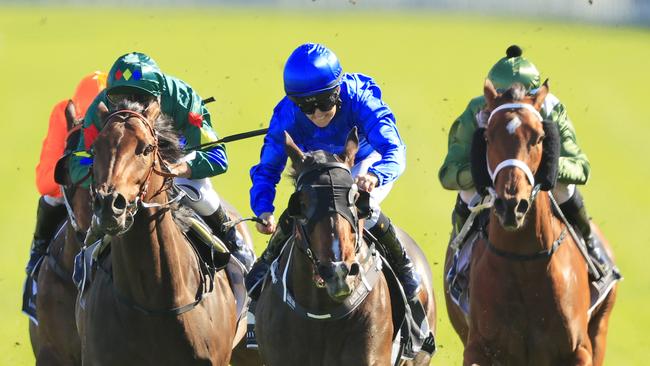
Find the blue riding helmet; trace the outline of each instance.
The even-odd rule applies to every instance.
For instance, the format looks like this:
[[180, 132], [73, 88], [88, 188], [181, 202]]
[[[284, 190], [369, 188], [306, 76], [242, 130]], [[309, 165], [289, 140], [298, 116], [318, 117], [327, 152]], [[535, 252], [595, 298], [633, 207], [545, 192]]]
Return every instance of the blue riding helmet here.
[[284, 73], [284, 86], [286, 94], [293, 97], [301, 97], [320, 93], [327, 90], [332, 89], [340, 84], [342, 74], [342, 68], [336, 55], [328, 48], [320, 44], [307, 43], [298, 47], [290, 56], [285, 64]]

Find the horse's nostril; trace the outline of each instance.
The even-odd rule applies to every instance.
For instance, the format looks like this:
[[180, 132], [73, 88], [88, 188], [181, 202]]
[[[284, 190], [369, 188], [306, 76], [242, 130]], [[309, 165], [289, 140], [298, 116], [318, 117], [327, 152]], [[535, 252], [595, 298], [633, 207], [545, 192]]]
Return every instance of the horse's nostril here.
[[528, 201], [528, 200], [521, 199], [518, 204], [516, 209], [518, 213], [523, 214], [525, 214], [528, 210], [530, 205]]
[[494, 204], [494, 206], [497, 212], [505, 212], [506, 208], [506, 206], [505, 201], [501, 198], [496, 198]]
[[120, 211], [126, 209], [126, 200], [123, 195], [122, 195], [118, 193], [113, 202], [113, 208]]
[[348, 275], [351, 276], [357, 276], [359, 273], [360, 268], [359, 263], [355, 262], [351, 265]]

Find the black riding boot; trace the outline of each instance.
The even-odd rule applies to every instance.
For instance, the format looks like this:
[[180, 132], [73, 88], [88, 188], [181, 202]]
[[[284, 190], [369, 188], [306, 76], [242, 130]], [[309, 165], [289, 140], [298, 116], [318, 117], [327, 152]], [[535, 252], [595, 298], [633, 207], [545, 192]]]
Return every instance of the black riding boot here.
[[292, 219], [290, 218], [285, 210], [281, 215], [275, 232], [271, 237], [266, 248], [252, 267], [246, 278], [246, 287], [251, 297], [256, 300], [259, 295], [258, 291], [254, 291], [257, 285], [266, 275], [269, 270], [272, 263], [279, 255], [284, 244], [291, 235], [292, 225]]
[[587, 246], [588, 252], [593, 261], [599, 268], [603, 274], [607, 273], [613, 265], [613, 261], [609, 257], [596, 235], [592, 234], [589, 215], [588, 215], [580, 192], [576, 189], [574, 195], [566, 202], [561, 204], [560, 207], [565, 216], [570, 223], [581, 232]]
[[210, 216], [201, 216], [207, 224], [208, 224], [215, 235], [224, 242], [230, 251], [244, 266], [249, 271], [255, 259], [255, 256], [251, 248], [248, 247], [240, 233], [236, 229], [235, 227], [226, 227], [224, 224], [232, 220], [221, 204], [218, 209]]
[[394, 227], [389, 218], [382, 213], [380, 213], [378, 221], [369, 231], [387, 251], [388, 258], [396, 273], [404, 289], [405, 295], [409, 301], [415, 298], [418, 292], [420, 281], [419, 276], [415, 270], [412, 262], [405, 250], [404, 246], [398, 238]]
[[471, 213], [469, 209], [467, 204], [462, 200], [460, 194], [458, 194], [452, 216], [453, 236], [455, 237], [460, 232]]
[[66, 217], [67, 213], [66, 209], [64, 205], [54, 206], [49, 205], [42, 196], [38, 203], [36, 228], [33, 236], [33, 240], [31, 245], [30, 256], [26, 269], [27, 274], [31, 274], [39, 260], [46, 254], [48, 246], [61, 222]]

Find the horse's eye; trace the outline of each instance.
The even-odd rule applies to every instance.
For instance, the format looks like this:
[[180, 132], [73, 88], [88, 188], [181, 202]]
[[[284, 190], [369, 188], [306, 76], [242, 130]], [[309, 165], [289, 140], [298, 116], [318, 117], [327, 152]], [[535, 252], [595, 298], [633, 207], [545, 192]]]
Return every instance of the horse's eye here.
[[146, 156], [152, 152], [153, 152], [154, 148], [154, 146], [150, 144], [146, 146], [143, 151], [143, 155]]

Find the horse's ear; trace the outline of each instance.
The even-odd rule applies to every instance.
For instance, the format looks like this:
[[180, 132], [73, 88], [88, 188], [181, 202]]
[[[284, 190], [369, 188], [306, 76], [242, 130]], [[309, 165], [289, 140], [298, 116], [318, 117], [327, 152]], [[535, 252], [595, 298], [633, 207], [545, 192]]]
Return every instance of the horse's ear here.
[[105, 103], [104, 102], [100, 102], [97, 106], [97, 108], [96, 112], [97, 116], [100, 121], [104, 121], [104, 120], [107, 116], [109, 112], [107, 107]]
[[340, 155], [339, 153], [339, 158], [343, 161], [351, 168], [354, 164], [355, 158], [358, 151], [359, 141], [356, 125], [349, 133], [347, 137], [345, 145], [344, 150]]
[[497, 96], [498, 98], [498, 93], [493, 84], [490, 80], [486, 78], [485, 81], [483, 91], [484, 89], [484, 95], [488, 109], [493, 110], [495, 107], [495, 103]]
[[150, 121], [156, 121], [156, 120], [159, 116], [161, 112], [161, 110], [160, 105], [156, 99], [148, 104], [144, 112], [145, 117]]
[[304, 158], [304, 153], [300, 149], [295, 143], [287, 131], [285, 131], [285, 150], [289, 158], [291, 159], [294, 169], [297, 169], [299, 165], [303, 162]]
[[67, 129], [69, 131], [76, 125], [80, 122], [76, 119], [76, 109], [73, 101], [69, 100], [65, 108], [65, 114]]
[[540, 87], [535, 95], [533, 104], [536, 110], [540, 110], [543, 104], [545, 99], [549, 92], [549, 83], [548, 79], [546, 79], [541, 87]]

